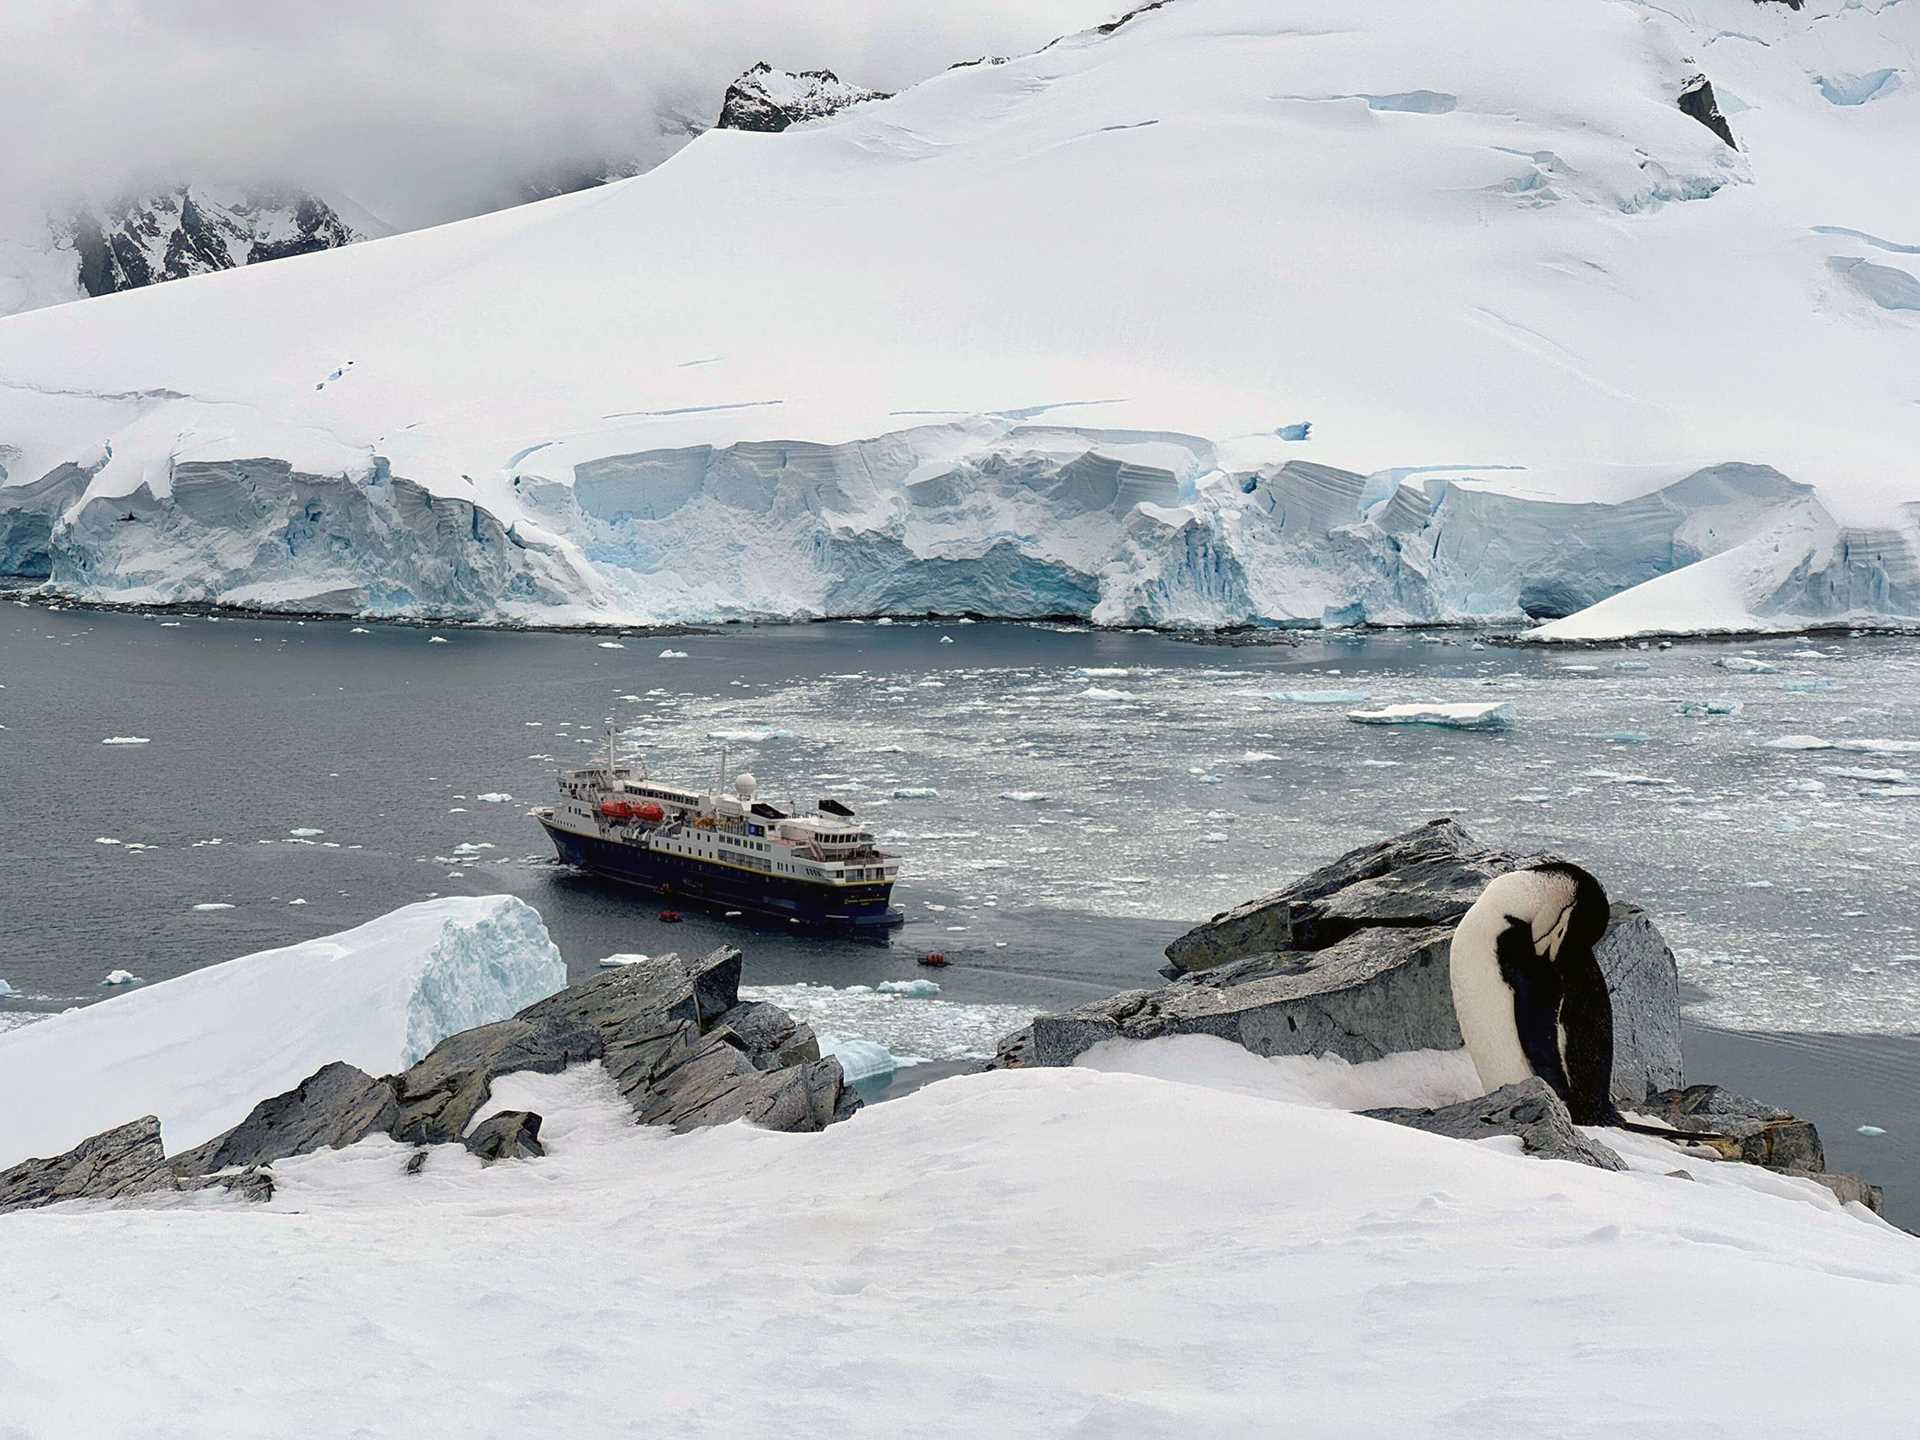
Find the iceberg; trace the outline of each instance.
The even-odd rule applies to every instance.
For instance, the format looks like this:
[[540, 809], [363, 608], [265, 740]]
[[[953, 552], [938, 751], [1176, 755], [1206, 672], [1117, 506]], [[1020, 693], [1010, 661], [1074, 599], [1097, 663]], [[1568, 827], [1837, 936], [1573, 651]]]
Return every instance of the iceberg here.
[[1734, 673], [1751, 674], [1770, 674], [1777, 673], [1778, 667], [1770, 663], [1744, 656], [1719, 657], [1712, 662], [1717, 667]]
[[1468, 702], [1448, 702], [1444, 703], [1391, 705], [1372, 710], [1349, 711], [1346, 718], [1359, 723], [1381, 725], [1419, 725], [1458, 729], [1490, 729], [1502, 727], [1512, 719], [1511, 705], [1505, 702], [1478, 703]]
[[1778, 737], [1765, 743], [1765, 748], [1789, 751], [1821, 751], [1832, 750], [1870, 754], [1920, 754], [1920, 740], [1877, 738], [1862, 738], [1830, 740], [1814, 735], [1793, 734]]
[[870, 1098], [890, 1085], [898, 1069], [898, 1060], [885, 1045], [869, 1040], [828, 1035], [821, 1035], [819, 1041], [821, 1054], [839, 1059], [846, 1082]]
[[1299, 690], [1274, 692], [1273, 697], [1290, 703], [1308, 705], [1335, 705], [1363, 703], [1370, 698], [1369, 692], [1363, 690], [1325, 689], [1321, 690]]
[[931, 999], [939, 994], [941, 987], [935, 982], [923, 978], [906, 981], [885, 981], [876, 986], [877, 993], [886, 994], [909, 999]]
[[1697, 717], [1708, 716], [1732, 716], [1740, 714], [1744, 708], [1743, 702], [1727, 700], [1707, 700], [1686, 699], [1679, 702], [1677, 713], [1683, 716]]
[[168, 1152], [201, 1143], [237, 1123], [260, 1098], [286, 1090], [330, 1061], [344, 1060], [376, 1075], [402, 1070], [450, 1033], [503, 1018], [564, 986], [567, 969], [536, 911], [516, 897], [452, 897], [411, 905], [344, 932], [219, 963], [0, 1035], [0, 1093], [39, 1096], [41, 1103], [0, 1108], [0, 1169], [28, 1156], [58, 1155], [88, 1136], [148, 1113], [159, 1115]]

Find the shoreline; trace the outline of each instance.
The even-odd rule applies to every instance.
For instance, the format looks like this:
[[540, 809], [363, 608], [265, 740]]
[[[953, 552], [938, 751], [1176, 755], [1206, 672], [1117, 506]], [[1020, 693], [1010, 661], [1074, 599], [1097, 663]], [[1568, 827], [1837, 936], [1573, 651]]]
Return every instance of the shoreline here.
[[1434, 621], [1402, 624], [1376, 623], [1330, 627], [1312, 621], [1236, 624], [1212, 628], [1173, 625], [1107, 624], [1072, 613], [1012, 616], [973, 611], [873, 612], [860, 614], [738, 617], [711, 621], [617, 623], [609, 620], [568, 623], [367, 613], [235, 605], [214, 601], [130, 602], [35, 588], [0, 588], [0, 601], [52, 612], [79, 611], [140, 616], [183, 616], [216, 620], [373, 624], [419, 629], [456, 629], [494, 632], [594, 636], [662, 637], [721, 634], [729, 630], [879, 622], [906, 624], [972, 623], [1047, 626], [1070, 625], [1098, 633], [1149, 634], [1190, 644], [1232, 647], [1295, 646], [1310, 637], [1329, 639], [1383, 635], [1468, 634], [1494, 647], [1605, 651], [1661, 642], [1719, 644], [1814, 636], [1864, 638], [1920, 636], [1920, 621], [1827, 621], [1766, 629], [1652, 630], [1617, 637], [1588, 639], [1533, 636], [1522, 627], [1550, 622], [1502, 619]]

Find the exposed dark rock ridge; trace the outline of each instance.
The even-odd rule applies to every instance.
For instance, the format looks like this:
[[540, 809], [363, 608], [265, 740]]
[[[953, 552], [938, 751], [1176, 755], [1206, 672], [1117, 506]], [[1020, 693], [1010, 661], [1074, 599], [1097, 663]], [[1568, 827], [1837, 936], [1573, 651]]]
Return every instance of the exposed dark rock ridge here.
[[1680, 109], [1715, 133], [1730, 148], [1738, 148], [1729, 124], [1718, 107], [1711, 83], [1704, 74], [1695, 74], [1683, 84], [1677, 103]]
[[1611, 1148], [1587, 1138], [1574, 1125], [1566, 1106], [1544, 1081], [1534, 1077], [1479, 1098], [1436, 1109], [1387, 1108], [1362, 1112], [1370, 1117], [1453, 1138], [1478, 1141], [1505, 1135], [1519, 1137], [1525, 1153], [1542, 1158], [1565, 1160], [1611, 1171], [1625, 1171], [1626, 1164]]
[[240, 1125], [223, 1135], [173, 1158], [170, 1166], [176, 1174], [187, 1176], [210, 1174], [237, 1165], [256, 1165], [325, 1148], [337, 1148], [357, 1142], [372, 1133], [390, 1131], [399, 1110], [391, 1083], [375, 1078], [344, 1062], [332, 1062], [287, 1092], [260, 1102]]
[[785, 71], [762, 61], [752, 66], [728, 87], [715, 128], [777, 133], [795, 124], [825, 118], [857, 104], [890, 98], [888, 93], [865, 89], [843, 81], [831, 70]]
[[75, 213], [70, 226], [79, 260], [79, 283], [89, 296], [100, 296], [171, 280], [350, 244], [362, 238], [324, 201], [306, 192], [245, 191], [223, 203], [190, 186], [181, 186]]
[[[488, 1161], [543, 1155], [539, 1115], [501, 1111], [474, 1125], [498, 1077], [516, 1072], [556, 1073], [572, 1063], [600, 1060], [641, 1123], [683, 1131], [740, 1120], [783, 1131], [815, 1131], [851, 1115], [860, 1105], [835, 1059], [821, 1057], [811, 1028], [768, 1003], [738, 1001], [742, 952], [726, 946], [692, 962], [670, 954], [611, 970], [540, 1001], [506, 1020], [451, 1035], [403, 1074], [377, 1079], [342, 1061], [329, 1064], [288, 1092], [262, 1100], [234, 1130], [168, 1159], [163, 1153], [158, 1120], [149, 1116], [86, 1140], [62, 1157], [28, 1160], [0, 1173], [0, 1213], [77, 1198], [106, 1199], [219, 1185], [256, 1200], [271, 1197], [271, 1162], [384, 1134], [415, 1145], [461, 1144]], [[419, 1173], [427, 1151], [409, 1157], [407, 1173]]]

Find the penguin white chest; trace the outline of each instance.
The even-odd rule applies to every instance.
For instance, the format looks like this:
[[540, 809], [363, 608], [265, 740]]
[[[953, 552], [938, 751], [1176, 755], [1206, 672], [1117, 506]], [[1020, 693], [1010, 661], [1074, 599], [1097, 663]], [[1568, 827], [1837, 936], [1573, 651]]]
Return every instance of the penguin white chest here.
[[[1457, 926], [1450, 950], [1450, 981], [1459, 1029], [1482, 1083], [1488, 1092], [1535, 1075], [1521, 1044], [1515, 994], [1502, 973], [1498, 953], [1498, 938], [1517, 918], [1532, 927], [1539, 916], [1548, 926], [1564, 911], [1569, 899], [1568, 888], [1552, 877], [1530, 872], [1517, 872], [1494, 879]], [[1532, 932], [1537, 940], [1545, 940], [1537, 927]]]

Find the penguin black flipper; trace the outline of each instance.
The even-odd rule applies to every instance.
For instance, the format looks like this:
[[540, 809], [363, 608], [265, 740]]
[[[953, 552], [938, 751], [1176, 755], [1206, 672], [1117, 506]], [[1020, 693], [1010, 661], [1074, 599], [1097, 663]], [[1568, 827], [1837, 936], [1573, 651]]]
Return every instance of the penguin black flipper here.
[[1570, 1099], [1570, 1086], [1559, 1043], [1559, 1018], [1562, 999], [1562, 982], [1553, 959], [1536, 954], [1530, 922], [1510, 915], [1507, 924], [1494, 944], [1502, 978], [1513, 993], [1515, 1021], [1519, 1043], [1531, 1069], [1565, 1101]]
[[1604, 1125], [1625, 1124], [1612, 1099], [1614, 1044], [1612, 1007], [1605, 976], [1591, 947], [1571, 940], [1559, 956], [1557, 972], [1561, 980], [1563, 1005], [1583, 1016], [1582, 1023], [1564, 1027], [1564, 1059], [1569, 1081], [1568, 1107], [1575, 1124]]

